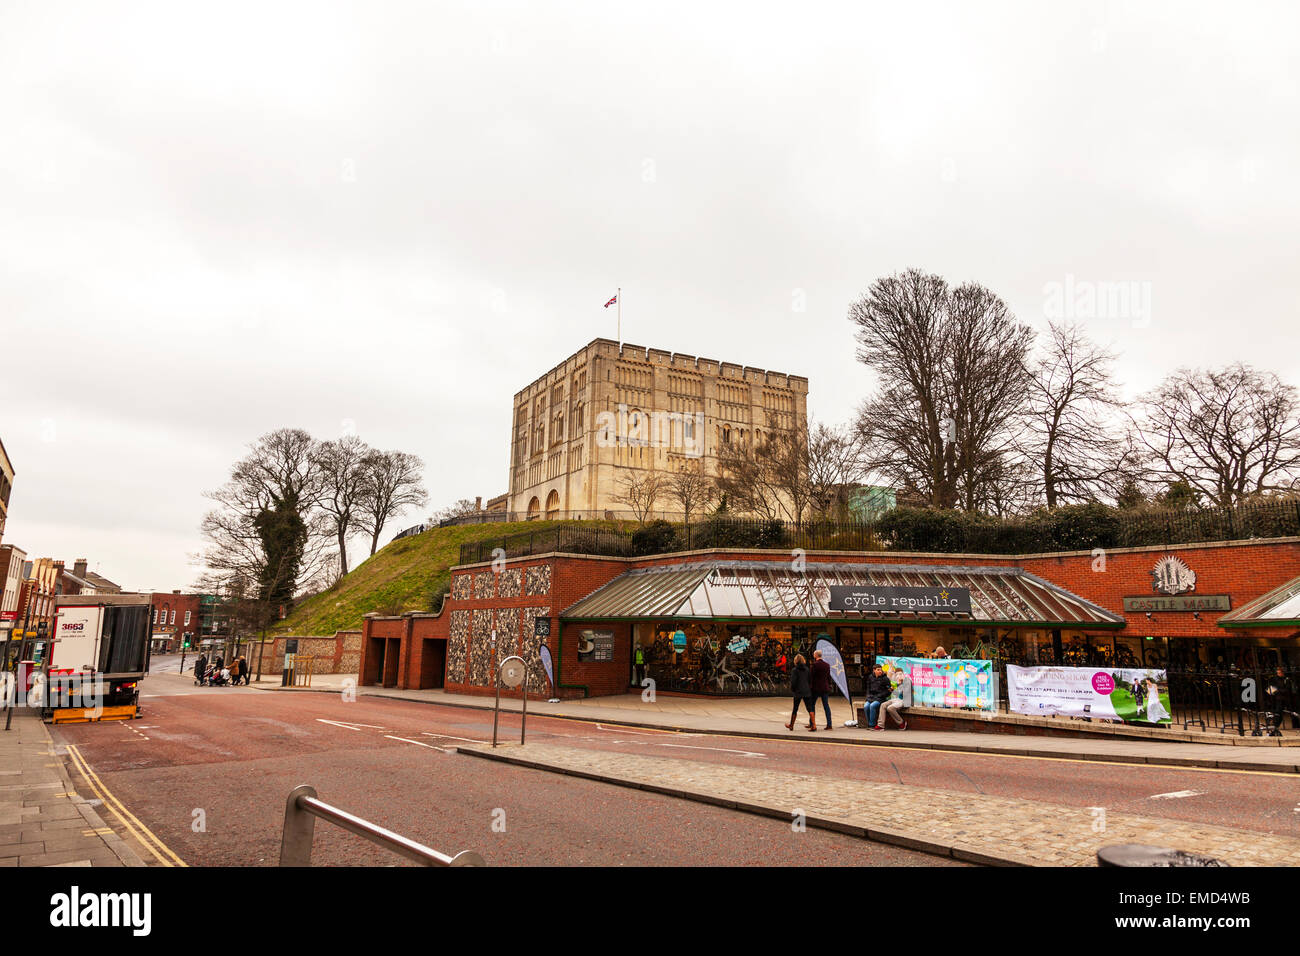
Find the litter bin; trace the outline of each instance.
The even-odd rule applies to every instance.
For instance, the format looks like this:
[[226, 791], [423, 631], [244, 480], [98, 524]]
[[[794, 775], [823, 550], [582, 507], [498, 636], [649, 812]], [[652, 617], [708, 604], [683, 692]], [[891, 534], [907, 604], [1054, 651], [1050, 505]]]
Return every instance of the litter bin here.
[[1226, 867], [1230, 865], [1215, 858], [1198, 855], [1176, 849], [1135, 844], [1123, 844], [1104, 847], [1097, 852], [1098, 865], [1102, 867]]

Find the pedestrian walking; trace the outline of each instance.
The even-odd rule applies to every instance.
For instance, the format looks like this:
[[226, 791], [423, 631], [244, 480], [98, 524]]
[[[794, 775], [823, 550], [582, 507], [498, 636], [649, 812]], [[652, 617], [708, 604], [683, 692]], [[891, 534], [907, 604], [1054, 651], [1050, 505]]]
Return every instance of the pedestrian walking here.
[[810, 673], [811, 692], [815, 703], [819, 698], [825, 715], [825, 730], [830, 731], [833, 727], [833, 721], [829, 704], [831, 674], [830, 665], [823, 660], [823, 654], [822, 650], [815, 650]]
[[195, 684], [202, 686], [206, 679], [208, 659], [205, 655], [201, 655], [195, 664], [194, 670], [195, 678]]
[[798, 714], [799, 703], [803, 702], [808, 713], [809, 721], [808, 729], [815, 731], [815, 721], [814, 702], [811, 690], [811, 679], [810, 670], [805, 659], [801, 654], [796, 654], [790, 673], [790, 684], [792, 699], [792, 712], [790, 722], [786, 725], [788, 730], [792, 730]]
[[249, 666], [245, 657], [241, 654], [236, 661], [239, 670], [239, 674], [242, 679], [246, 687], [249, 682]]

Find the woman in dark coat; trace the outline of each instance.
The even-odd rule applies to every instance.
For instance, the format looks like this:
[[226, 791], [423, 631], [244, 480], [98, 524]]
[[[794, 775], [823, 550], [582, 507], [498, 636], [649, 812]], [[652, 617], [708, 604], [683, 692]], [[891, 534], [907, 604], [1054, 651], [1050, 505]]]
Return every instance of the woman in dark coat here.
[[790, 673], [790, 685], [793, 702], [790, 722], [786, 725], [788, 730], [792, 730], [797, 716], [800, 702], [804, 702], [809, 718], [809, 729], [815, 731], [814, 699], [812, 695], [810, 670], [804, 657], [800, 654], [795, 656], [793, 666]]

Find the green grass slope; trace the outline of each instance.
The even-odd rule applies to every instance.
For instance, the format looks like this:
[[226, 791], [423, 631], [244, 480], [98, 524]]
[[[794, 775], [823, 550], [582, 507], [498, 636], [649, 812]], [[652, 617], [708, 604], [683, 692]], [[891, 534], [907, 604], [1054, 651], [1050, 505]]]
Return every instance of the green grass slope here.
[[[450, 568], [459, 562], [459, 548], [462, 543], [491, 539], [525, 530], [540, 531], [562, 522], [532, 521], [454, 526], [437, 529], [392, 542], [367, 559], [331, 588], [304, 600], [274, 629], [275, 633], [306, 635], [332, 635], [336, 630], [361, 629], [364, 614], [372, 612], [389, 615], [432, 610], [449, 587]], [[605, 522], [582, 522], [596, 526], [606, 526]]]

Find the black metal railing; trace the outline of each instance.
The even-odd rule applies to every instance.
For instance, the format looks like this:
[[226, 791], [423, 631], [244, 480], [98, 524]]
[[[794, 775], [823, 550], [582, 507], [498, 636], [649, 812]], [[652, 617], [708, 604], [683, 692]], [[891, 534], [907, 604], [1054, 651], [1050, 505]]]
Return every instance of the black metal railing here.
[[620, 531], [577, 524], [566, 523], [539, 529], [519, 532], [508, 536], [461, 544], [459, 562], [465, 564], [489, 561], [500, 555], [509, 558], [552, 552], [613, 556], [626, 556], [632, 553], [631, 536]]
[[1141, 665], [1092, 663], [1063, 654], [1058, 660], [1044, 655], [1033, 661], [995, 659], [994, 665], [999, 713], [1009, 713], [1005, 665], [1096, 667], [1105, 670], [1164, 670], [1170, 707], [1171, 729], [1246, 736], [1272, 736], [1293, 735], [1300, 726], [1300, 670], [1285, 667], [1279, 676], [1275, 668], [1244, 668], [1198, 665], [1190, 668], [1166, 667], [1157, 662]]
[[670, 553], [709, 548], [744, 548], [819, 551], [901, 551], [923, 553], [1028, 554], [1108, 548], [1140, 547], [1300, 536], [1300, 499], [1283, 499], [1228, 508], [1119, 510], [1100, 505], [1040, 512], [1026, 517], [1000, 519], [954, 511], [904, 508], [886, 512], [871, 520], [814, 520], [798, 522], [714, 515], [667, 521], [671, 528], [620, 518], [621, 530], [567, 524], [461, 545], [460, 564], [489, 560], [495, 548], [503, 548], [509, 558], [553, 550], [605, 555]]

